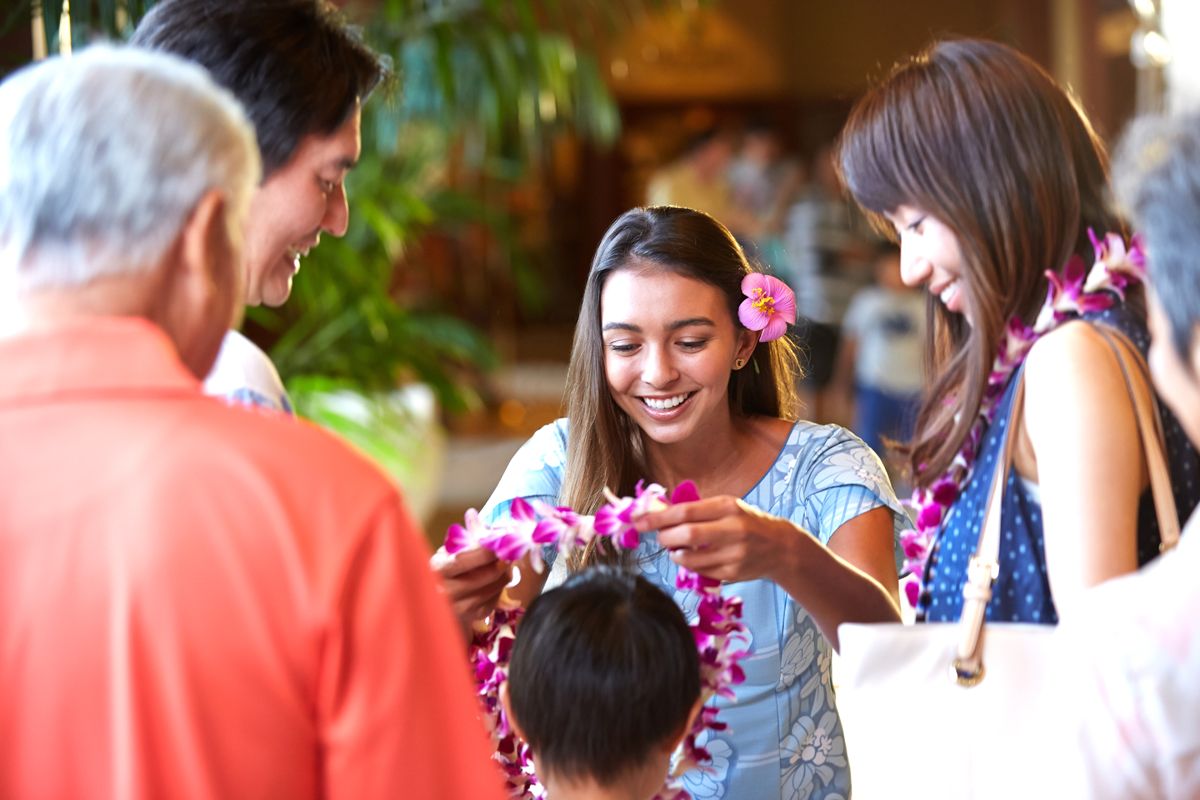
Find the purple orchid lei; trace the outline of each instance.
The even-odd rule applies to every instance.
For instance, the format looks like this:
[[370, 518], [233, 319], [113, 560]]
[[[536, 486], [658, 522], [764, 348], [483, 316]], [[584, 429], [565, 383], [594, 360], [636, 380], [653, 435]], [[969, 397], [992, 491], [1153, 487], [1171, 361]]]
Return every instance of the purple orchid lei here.
[[[501, 560], [516, 561], [528, 555], [537, 572], [545, 568], [541, 555], [543, 545], [556, 544], [563, 555], [602, 536], [616, 547], [630, 551], [638, 546], [639, 535], [632, 521], [637, 515], [700, 499], [694, 484], [689, 481], [680, 484], [669, 496], [661, 485], [638, 483], [634, 497], [618, 497], [608, 492], [609, 501], [592, 516], [581, 515], [568, 508], [517, 499], [512, 502], [510, 523], [493, 527], [484, 526], [475, 508], [466, 512], [464, 524], [449, 526], [444, 547], [451, 554], [476, 546], [493, 551]], [[511, 798], [545, 798], [547, 793], [537, 778], [528, 746], [511, 730], [500, 700], [500, 689], [505, 680], [517, 626], [524, 609], [503, 599], [483, 629], [475, 632], [469, 648], [477, 689], [495, 748], [494, 759], [502, 766]], [[734, 647], [744, 629], [741, 598], [721, 595], [721, 581], [679, 568], [675, 587], [696, 592], [700, 598], [696, 620], [690, 624], [700, 657], [701, 689], [705, 704], [714, 696], [734, 698], [733, 686], [744, 682], [745, 675], [738, 663], [746, 653]], [[705, 730], [718, 731], [725, 729], [714, 706], [704, 706], [673, 761], [671, 773], [654, 800], [688, 800], [691, 796], [682, 786], [681, 774], [711, 762], [711, 754], [696, 741]]]
[[926, 565], [943, 520], [970, 477], [985, 431], [993, 420], [997, 407], [1011, 376], [1037, 340], [1063, 322], [1086, 313], [1105, 310], [1124, 300], [1126, 290], [1145, 279], [1145, 259], [1140, 235], [1133, 235], [1128, 248], [1120, 234], [1108, 233], [1100, 240], [1090, 228], [1088, 233], [1095, 252], [1095, 261], [1088, 271], [1081, 256], [1074, 255], [1065, 264], [1061, 276], [1050, 270], [1044, 272], [1049, 283], [1047, 297], [1032, 327], [1027, 326], [1015, 315], [1009, 322], [993, 363], [978, 414], [961, 447], [948, 469], [927, 487], [915, 491], [909, 504], [916, 512], [915, 529], [902, 534], [902, 546], [905, 558], [904, 568], [910, 576], [904, 587], [910, 605], [917, 606]]

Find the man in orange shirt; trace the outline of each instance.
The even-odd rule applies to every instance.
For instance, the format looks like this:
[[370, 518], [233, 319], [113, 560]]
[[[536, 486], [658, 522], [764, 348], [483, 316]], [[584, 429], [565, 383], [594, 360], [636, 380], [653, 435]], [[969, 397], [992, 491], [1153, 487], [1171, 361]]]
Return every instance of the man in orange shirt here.
[[0, 797], [188, 798], [500, 798], [500, 784], [476, 710], [458, 628], [427, 567], [428, 553], [395, 490], [377, 470], [314, 426], [206, 399], [199, 387], [243, 301], [240, 229], [260, 168], [253, 133], [236, 102], [196, 67], [165, 55], [101, 47], [25, 69], [0, 86], [0, 435]]

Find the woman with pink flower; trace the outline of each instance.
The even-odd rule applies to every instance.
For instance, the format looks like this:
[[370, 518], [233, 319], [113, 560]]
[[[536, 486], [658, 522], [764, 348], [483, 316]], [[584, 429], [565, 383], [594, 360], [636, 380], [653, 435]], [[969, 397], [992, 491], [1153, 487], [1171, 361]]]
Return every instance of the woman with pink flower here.
[[[694, 798], [848, 798], [849, 768], [829, 672], [839, 624], [848, 621], [896, 621], [898, 616], [897, 540], [910, 525], [875, 454], [845, 429], [797, 420], [795, 350], [784, 334], [795, 315], [794, 299], [784, 283], [751, 270], [738, 243], [720, 223], [702, 212], [674, 206], [630, 210], [613, 224], [598, 247], [586, 287], [568, 374], [567, 417], [540, 430], [513, 459], [480, 517], [489, 527], [508, 520], [531, 504], [566, 506], [588, 515], [605, 505], [606, 490], [630, 496], [641, 479], [672, 487], [692, 480], [701, 499], [630, 514], [638, 536], [631, 551], [602, 547], [545, 556], [563, 574], [595, 562], [622, 561], [672, 595], [691, 618], [698, 595], [674, 582], [680, 567], [727, 582], [721, 592], [742, 598], [746, 656], [739, 663], [746, 680], [733, 688], [733, 699], [717, 699], [727, 731], [711, 731], [700, 744], [711, 758], [707, 769], [684, 773], [683, 784]], [[488, 551], [469, 547], [436, 562], [464, 623], [495, 608], [508, 565]], [[522, 563], [520, 584], [509, 593], [526, 602], [540, 591], [546, 578]]]
[[[923, 619], [948, 621], [960, 618], [968, 564], [978, 543], [993, 473], [1007, 436], [1018, 436], [1002, 499], [1002, 547], [986, 618], [1049, 624], [1089, 586], [1134, 569], [1157, 554], [1158, 533], [1144, 454], [1119, 364], [1096, 325], [1117, 331], [1144, 353], [1148, 345], [1142, 286], [1145, 263], [1136, 237], [1127, 245], [1120, 221], [1107, 205], [1107, 159], [1102, 145], [1078, 108], [1042, 69], [1012, 48], [989, 41], [957, 40], [938, 43], [897, 69], [856, 104], [841, 138], [841, 169], [849, 191], [900, 242], [902, 279], [929, 292], [931, 378], [907, 455], [913, 475], [918, 530], [903, 541], [907, 565], [917, 578], [905, 587]], [[1184, 519], [1196, 504], [1200, 486], [1196, 454], [1167, 410], [1161, 407], [1177, 511]], [[1025, 398], [1007, 429], [1021, 374]]]

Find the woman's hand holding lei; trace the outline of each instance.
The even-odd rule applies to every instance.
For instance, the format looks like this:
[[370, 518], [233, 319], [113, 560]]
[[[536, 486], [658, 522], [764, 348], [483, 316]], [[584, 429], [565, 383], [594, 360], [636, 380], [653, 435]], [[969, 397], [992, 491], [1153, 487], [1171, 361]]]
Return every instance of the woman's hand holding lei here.
[[[539, 502], [513, 501], [510, 523], [490, 528], [483, 524], [474, 508], [466, 513], [465, 524], [449, 527], [444, 548], [451, 555], [476, 547], [491, 551], [502, 561], [512, 562], [528, 556], [535, 569], [542, 569], [541, 547], [556, 543], [562, 557], [573, 548], [585, 546], [597, 537], [607, 538], [614, 547], [634, 550], [639, 542], [636, 521], [684, 504], [697, 504], [699, 497], [693, 484], [685, 481], [668, 497], [665, 489], [655, 483], [644, 488], [640, 482], [633, 497], [614, 497], [593, 516], [579, 515], [569, 508], [555, 507]], [[477, 686], [496, 750], [495, 757], [504, 770], [512, 797], [543, 798], [545, 791], [537, 779], [527, 746], [511, 731], [499, 697], [522, 608], [504, 602], [492, 614], [484, 629], [475, 632], [469, 649]], [[735, 634], [743, 633], [741, 598], [721, 596], [721, 580], [680, 568], [676, 578], [676, 588], [698, 592], [700, 596], [696, 619], [691, 624], [700, 657], [702, 694], [705, 703], [714, 695], [733, 698], [732, 687], [745, 679], [738, 663], [745, 653], [734, 649]], [[717, 720], [717, 708], [703, 708], [685, 739], [669, 779], [657, 796], [658, 800], [683, 800], [689, 797], [678, 777], [712, 760], [710, 754], [697, 744], [697, 736], [707, 730], [722, 730], [726, 726]]]
[[[638, 517], [635, 522], [639, 531], [658, 530], [658, 544], [671, 551], [671, 558], [683, 568], [727, 582], [736, 582], [761, 578], [775, 579], [774, 572], [781, 568], [780, 537], [775, 533], [781, 521], [756, 509], [739, 499], [731, 496], [721, 496], [673, 506]], [[783, 522], [789, 535], [795, 530], [789, 523]]]

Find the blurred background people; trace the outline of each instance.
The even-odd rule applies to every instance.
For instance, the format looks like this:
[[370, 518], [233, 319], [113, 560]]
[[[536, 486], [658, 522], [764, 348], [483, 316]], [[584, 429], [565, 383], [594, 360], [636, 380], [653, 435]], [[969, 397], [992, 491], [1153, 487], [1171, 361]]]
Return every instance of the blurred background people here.
[[750, 262], [789, 283], [793, 272], [783, 237], [784, 227], [788, 210], [803, 185], [804, 173], [799, 162], [787, 154], [779, 132], [764, 120], [752, 119], [744, 129], [738, 151], [729, 170], [728, 177], [734, 202], [738, 208], [754, 220], [754, 230], [747, 232], [731, 229], [742, 245]]
[[734, 204], [757, 221], [757, 237], [731, 228], [751, 258], [760, 260], [780, 271], [784, 269], [779, 263], [785, 259], [781, 237], [786, 214], [803, 181], [804, 175], [800, 164], [786, 153], [778, 131], [765, 121], [754, 119], [743, 130], [739, 148], [727, 173]]
[[764, 228], [764, 222], [756, 216], [753, 210], [742, 205], [735, 196], [729, 176], [738, 144], [731, 129], [713, 126], [702, 129], [691, 138], [681, 156], [656, 170], [649, 180], [646, 193], [646, 206], [673, 205], [700, 210], [719, 220], [737, 234], [754, 239]]
[[837, 173], [832, 144], [825, 144], [813, 157], [810, 182], [805, 186], [788, 212], [784, 234], [789, 280], [795, 292], [800, 317], [797, 334], [801, 345], [804, 376], [800, 386], [808, 417], [821, 421], [848, 419], [847, 409], [837, 406], [832, 381], [840, 342], [842, 321], [852, 295], [871, 282], [871, 255], [877, 238], [870, 230], [865, 219], [845, 193]]
[[844, 318], [834, 385], [839, 397], [839, 406], [853, 410], [850, 427], [884, 460], [895, 484], [903, 472], [901, 460], [889, 454], [893, 445], [906, 443], [911, 437], [921, 391], [924, 385], [924, 360], [926, 336], [926, 303], [922, 293], [905, 285], [901, 277], [899, 249], [891, 243], [880, 242], [874, 262], [875, 283], [854, 293]]

